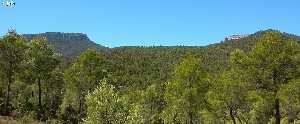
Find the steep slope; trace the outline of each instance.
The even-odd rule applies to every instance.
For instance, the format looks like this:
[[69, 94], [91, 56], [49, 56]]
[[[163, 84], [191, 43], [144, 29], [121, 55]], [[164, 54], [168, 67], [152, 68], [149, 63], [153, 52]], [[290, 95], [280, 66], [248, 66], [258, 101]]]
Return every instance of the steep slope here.
[[47, 33], [33, 34], [24, 34], [23, 36], [27, 38], [27, 39], [31, 39], [35, 37], [40, 36], [45, 37], [48, 43], [53, 46], [56, 51], [66, 57], [70, 58], [75, 57], [77, 56], [88, 48], [102, 49], [100, 50], [106, 49], [106, 48], [90, 40], [86, 34], [80, 33], [70, 33], [52, 32], [45, 32]]

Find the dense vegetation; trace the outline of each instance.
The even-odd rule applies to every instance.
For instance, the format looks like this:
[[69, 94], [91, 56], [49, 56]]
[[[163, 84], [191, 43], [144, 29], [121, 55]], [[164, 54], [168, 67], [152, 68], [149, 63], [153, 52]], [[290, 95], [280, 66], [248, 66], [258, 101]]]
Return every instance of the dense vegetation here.
[[21, 119], [33, 119], [48, 123], [65, 123], [110, 124], [131, 123], [160, 124], [164, 123], [171, 124], [196, 124], [200, 123], [209, 124], [226, 124], [231, 123], [235, 124], [300, 123], [300, 46], [298, 37], [272, 30], [258, 32], [243, 39], [223, 42], [202, 47], [186, 47], [182, 46], [174, 47], [125, 47], [113, 48], [106, 51], [95, 49], [88, 49], [73, 59], [63, 57], [50, 47], [43, 37], [36, 37], [29, 40], [14, 31], [10, 31], [0, 39], [0, 102], [1, 116], [11, 116]]

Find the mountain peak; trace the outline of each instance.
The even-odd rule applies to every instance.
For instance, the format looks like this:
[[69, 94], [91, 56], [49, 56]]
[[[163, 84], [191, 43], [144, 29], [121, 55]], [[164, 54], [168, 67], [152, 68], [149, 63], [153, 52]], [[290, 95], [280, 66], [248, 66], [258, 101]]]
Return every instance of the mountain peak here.
[[55, 51], [61, 53], [63, 56], [68, 57], [72, 57], [70, 58], [77, 56], [82, 52], [89, 48], [99, 49], [103, 48], [101, 49], [106, 48], [90, 40], [87, 34], [81, 33], [73, 33], [55, 32], [44, 32], [46, 33], [32, 34], [23, 34], [24, 37], [30, 40], [34, 38], [35, 37], [40, 37], [38, 36], [45, 37], [47, 42], [54, 47]]

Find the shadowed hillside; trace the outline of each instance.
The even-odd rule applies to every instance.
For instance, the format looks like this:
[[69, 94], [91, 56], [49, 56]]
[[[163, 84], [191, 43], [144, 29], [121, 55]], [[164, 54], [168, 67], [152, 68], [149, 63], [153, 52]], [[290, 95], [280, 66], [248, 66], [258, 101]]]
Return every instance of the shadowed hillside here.
[[35, 34], [24, 34], [23, 36], [29, 39], [31, 39], [38, 36], [45, 37], [49, 44], [53, 46], [57, 52], [61, 53], [66, 57], [73, 57], [77, 56], [88, 48], [103, 49], [105, 49], [105, 47], [95, 43], [96, 42], [91, 41], [86, 34], [80, 33], [70, 33], [52, 32], [45, 32], [47, 33]]

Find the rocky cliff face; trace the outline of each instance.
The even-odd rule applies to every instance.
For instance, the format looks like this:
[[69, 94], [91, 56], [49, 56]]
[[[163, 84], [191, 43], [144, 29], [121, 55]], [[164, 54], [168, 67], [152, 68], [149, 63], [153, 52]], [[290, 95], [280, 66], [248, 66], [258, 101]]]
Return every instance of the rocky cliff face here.
[[53, 32], [45, 32], [47, 33], [33, 34], [26, 34], [22, 35], [25, 36], [27, 38], [32, 39], [33, 37], [40, 36], [46, 37], [48, 41], [58, 41], [62, 40], [75, 41], [90, 41], [90, 40], [87, 36], [86, 34], [80, 33], [69, 33]]
[[77, 56], [84, 51], [89, 48], [102, 49], [106, 49], [106, 48], [90, 40], [86, 34], [80, 33], [70, 33], [52, 32], [45, 32], [47, 33], [33, 34], [23, 34], [24, 37], [30, 40], [31, 39], [35, 37], [40, 36], [45, 37], [47, 41], [55, 50], [57, 52], [61, 53], [63, 56], [72, 58]]

